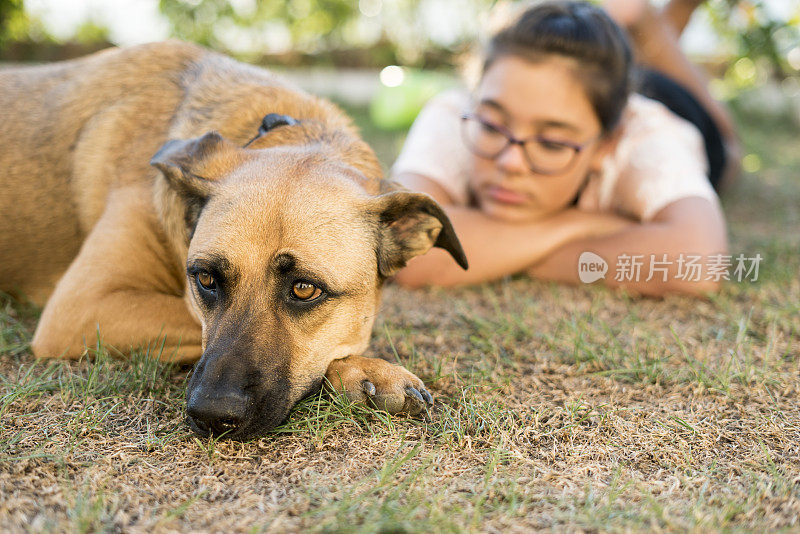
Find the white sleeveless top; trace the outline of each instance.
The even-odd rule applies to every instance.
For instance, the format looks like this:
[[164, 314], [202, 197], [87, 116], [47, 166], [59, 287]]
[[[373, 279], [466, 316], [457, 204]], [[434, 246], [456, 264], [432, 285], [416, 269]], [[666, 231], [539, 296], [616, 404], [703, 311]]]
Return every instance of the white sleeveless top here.
[[[605, 158], [601, 172], [592, 174], [578, 200], [578, 210], [612, 212], [647, 222], [663, 208], [677, 200], [690, 197], [701, 197], [718, 204], [718, 198], [707, 177], [708, 164], [702, 136], [694, 125], [674, 114], [662, 104], [637, 94], [632, 94], [623, 113], [620, 136], [615, 151]], [[410, 130], [403, 148], [392, 169], [393, 177], [410, 172], [432, 180], [443, 188], [458, 205], [468, 206], [472, 156], [461, 139], [461, 114], [469, 108], [469, 96], [465, 91], [453, 90], [434, 97], [420, 113]]]

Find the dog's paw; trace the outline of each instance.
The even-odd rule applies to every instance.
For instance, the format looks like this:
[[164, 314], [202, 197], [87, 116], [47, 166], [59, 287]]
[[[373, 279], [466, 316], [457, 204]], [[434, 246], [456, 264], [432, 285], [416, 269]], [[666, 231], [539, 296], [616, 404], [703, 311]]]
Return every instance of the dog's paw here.
[[419, 378], [404, 368], [377, 358], [367, 358], [359, 356], [351, 356], [346, 358], [332, 361], [325, 375], [328, 382], [335, 390], [345, 393], [351, 401], [372, 405], [393, 414], [402, 412], [416, 415], [433, 404], [433, 398]]

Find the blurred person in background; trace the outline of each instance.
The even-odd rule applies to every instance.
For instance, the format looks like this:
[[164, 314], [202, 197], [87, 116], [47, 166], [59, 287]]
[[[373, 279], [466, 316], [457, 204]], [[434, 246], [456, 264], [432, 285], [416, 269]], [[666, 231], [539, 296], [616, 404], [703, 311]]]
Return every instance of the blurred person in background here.
[[[604, 283], [655, 297], [674, 292], [700, 295], [718, 290], [719, 280], [681, 276], [680, 256], [709, 257], [727, 252], [726, 224], [716, 193], [738, 173], [738, 146], [733, 124], [725, 108], [710, 96], [704, 77], [679, 49], [678, 38], [700, 1], [672, 0], [660, 11], [644, 0], [606, 0], [602, 9], [584, 1], [549, 1], [529, 6], [514, 22], [493, 36], [484, 52], [481, 77], [472, 94], [454, 90], [435, 97], [420, 113], [392, 170], [393, 177], [407, 187], [430, 194], [445, 208], [469, 257], [470, 269], [462, 272], [438, 249], [412, 260], [397, 276], [398, 283], [412, 287], [427, 285], [451, 286], [483, 282], [522, 272], [538, 279], [578, 283], [578, 257], [589, 250], [612, 264]], [[614, 259], [642, 257], [639, 276], [619, 280], [614, 275]], [[648, 276], [654, 259], [661, 262], [658, 276]]]

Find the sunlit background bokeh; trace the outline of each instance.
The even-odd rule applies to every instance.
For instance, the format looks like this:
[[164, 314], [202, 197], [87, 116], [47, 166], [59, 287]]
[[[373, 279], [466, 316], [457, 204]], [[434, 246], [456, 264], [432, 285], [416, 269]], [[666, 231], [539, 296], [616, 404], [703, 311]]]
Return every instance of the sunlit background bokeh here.
[[[459, 70], [476, 46], [514, 9], [515, 2], [489, 0], [27, 0], [0, 0], [0, 60], [7, 63], [52, 61], [72, 57], [112, 45], [130, 45], [173, 37], [199, 43], [248, 61], [283, 70], [300, 85], [349, 105], [369, 110], [369, 121], [380, 130], [405, 130], [426, 100], [438, 91], [459, 82]], [[696, 13], [680, 42], [687, 54], [709, 71], [713, 96], [748, 110], [800, 123], [800, 3], [796, 0], [709, 0]], [[759, 156], [749, 153], [742, 162], [747, 170], [758, 171]]]

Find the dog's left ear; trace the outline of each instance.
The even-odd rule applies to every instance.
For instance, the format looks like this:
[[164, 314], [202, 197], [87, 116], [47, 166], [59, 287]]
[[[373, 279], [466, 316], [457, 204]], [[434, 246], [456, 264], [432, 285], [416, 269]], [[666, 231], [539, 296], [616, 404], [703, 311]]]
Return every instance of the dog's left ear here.
[[178, 230], [187, 242], [192, 237], [205, 203], [215, 189], [217, 180], [236, 166], [242, 159], [241, 149], [215, 132], [210, 132], [200, 137], [186, 140], [171, 140], [165, 143], [149, 162], [161, 171], [166, 180], [167, 186], [161, 200], [165, 206], [170, 205], [172, 209], [162, 208], [166, 211], [176, 214], [175, 220], [182, 220], [185, 229]]
[[149, 163], [161, 171], [171, 186], [185, 195], [207, 198], [213, 190], [215, 180], [233, 168], [241, 159], [240, 149], [216, 132], [210, 132], [200, 137], [186, 140], [171, 140], [165, 143], [153, 157]]
[[391, 276], [404, 267], [411, 258], [425, 253], [434, 246], [447, 250], [459, 265], [464, 269], [468, 268], [467, 259], [449, 219], [439, 204], [427, 194], [401, 190], [385, 193], [374, 198], [373, 209], [377, 216], [379, 225], [379, 240], [377, 248], [378, 266], [380, 274], [385, 277]]

